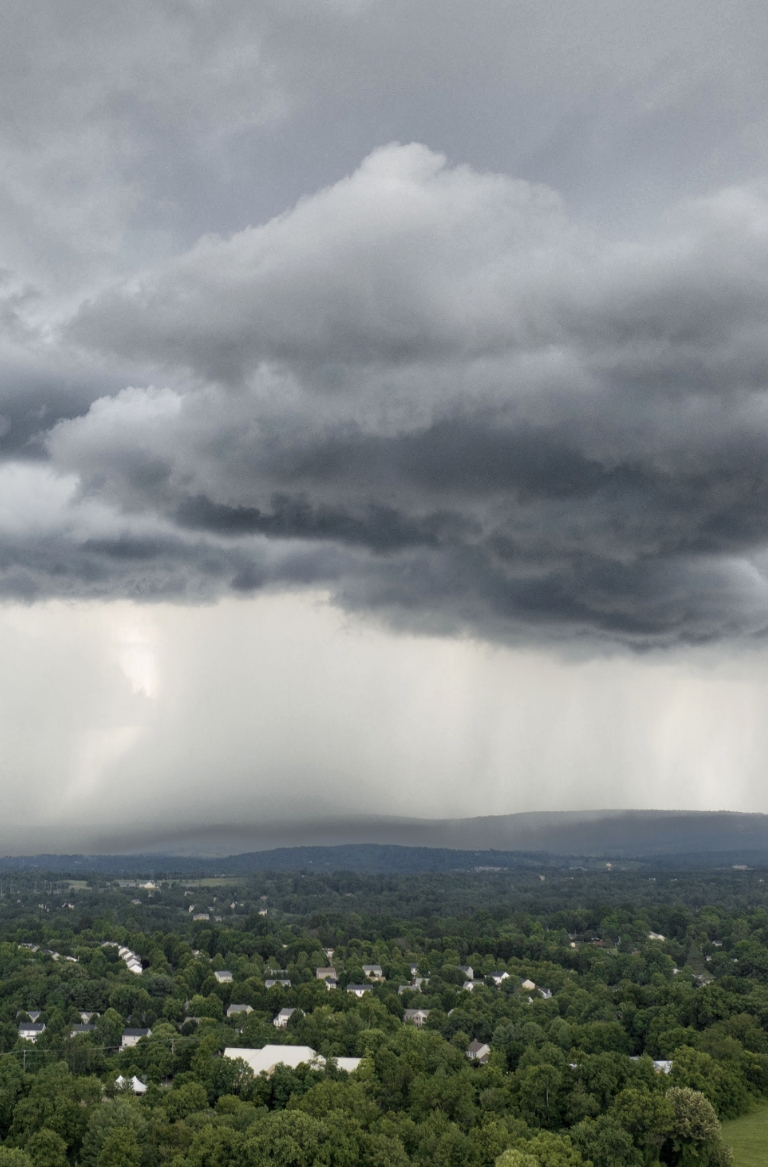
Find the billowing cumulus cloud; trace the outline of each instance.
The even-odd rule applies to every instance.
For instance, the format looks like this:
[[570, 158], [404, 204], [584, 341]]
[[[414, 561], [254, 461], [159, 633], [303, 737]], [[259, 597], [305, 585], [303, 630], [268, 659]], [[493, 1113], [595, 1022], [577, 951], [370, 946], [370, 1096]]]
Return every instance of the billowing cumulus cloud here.
[[[418, 627], [499, 637], [593, 635], [640, 645], [762, 634], [768, 615], [766, 579], [768, 414], [767, 377], [768, 199], [762, 186], [734, 188], [677, 207], [654, 237], [617, 242], [572, 223], [554, 191], [499, 175], [479, 174], [414, 144], [377, 149], [352, 175], [306, 199], [272, 221], [225, 238], [210, 235], [179, 257], [102, 292], [80, 307], [66, 328], [71, 345], [166, 370], [173, 387], [124, 389], [45, 431], [50, 470], [78, 481], [66, 513], [79, 538], [59, 532], [46, 549], [17, 543], [5, 578], [23, 580], [27, 593], [209, 596], [270, 586], [321, 585], [341, 603]], [[89, 531], [89, 507], [111, 512], [111, 530]]]

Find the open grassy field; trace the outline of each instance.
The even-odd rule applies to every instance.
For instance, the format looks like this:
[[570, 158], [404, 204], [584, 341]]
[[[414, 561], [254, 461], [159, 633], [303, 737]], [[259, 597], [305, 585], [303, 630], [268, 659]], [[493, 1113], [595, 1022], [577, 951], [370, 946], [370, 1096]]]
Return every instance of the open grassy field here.
[[733, 1148], [734, 1156], [734, 1167], [768, 1167], [768, 1107], [764, 1107], [738, 1119], [723, 1124], [723, 1137], [725, 1142]]

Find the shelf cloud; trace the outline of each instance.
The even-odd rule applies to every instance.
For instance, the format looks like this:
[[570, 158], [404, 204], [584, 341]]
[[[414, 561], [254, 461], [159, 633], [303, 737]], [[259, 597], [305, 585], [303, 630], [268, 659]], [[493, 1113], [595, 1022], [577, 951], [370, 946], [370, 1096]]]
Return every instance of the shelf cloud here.
[[79, 306], [62, 328], [69, 349], [165, 370], [169, 385], [124, 388], [37, 432], [39, 496], [52, 475], [79, 485], [61, 501], [59, 523], [47, 511], [46, 532], [3, 538], [0, 585], [7, 596], [171, 596], [193, 600], [268, 587], [327, 587], [340, 604], [422, 630], [470, 633], [493, 639], [597, 638], [641, 647], [762, 635], [768, 621], [765, 548], [768, 531], [768, 333], [768, 192], [759, 182], [678, 204], [653, 238], [616, 241], [572, 222], [556, 193], [540, 185], [453, 165], [421, 144], [391, 145], [374, 150], [353, 173], [266, 223], [225, 237], [206, 236], [184, 254], [104, 289]]

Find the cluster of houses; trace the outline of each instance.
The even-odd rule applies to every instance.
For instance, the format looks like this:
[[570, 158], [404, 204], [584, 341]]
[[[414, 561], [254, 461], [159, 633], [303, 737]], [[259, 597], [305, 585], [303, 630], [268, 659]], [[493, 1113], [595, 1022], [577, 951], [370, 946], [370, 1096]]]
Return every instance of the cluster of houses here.
[[119, 956], [123, 960], [130, 971], [137, 975], [141, 975], [143, 968], [140, 956], [125, 946], [115, 942], [103, 941], [100, 947], [117, 947]]
[[[45, 1023], [38, 1020], [41, 1015], [40, 1011], [31, 1010], [26, 1012], [29, 1020], [22, 1020], [18, 1027], [19, 1038], [34, 1043], [41, 1034], [45, 1032], [46, 1027]], [[151, 1036], [151, 1028], [127, 1028], [122, 1031], [120, 1050], [124, 1051], [137, 1045], [142, 1038]], [[81, 1023], [73, 1025], [69, 1033], [70, 1038], [94, 1032], [96, 1027], [91, 1020], [99, 1014], [91, 1012], [80, 1012]]]
[[62, 955], [56, 951], [41, 947], [36, 944], [27, 942], [18, 944], [18, 947], [27, 949], [34, 953], [39, 953], [44, 956], [48, 956], [57, 961], [62, 960], [74, 963], [78, 963], [78, 958], [71, 956]]

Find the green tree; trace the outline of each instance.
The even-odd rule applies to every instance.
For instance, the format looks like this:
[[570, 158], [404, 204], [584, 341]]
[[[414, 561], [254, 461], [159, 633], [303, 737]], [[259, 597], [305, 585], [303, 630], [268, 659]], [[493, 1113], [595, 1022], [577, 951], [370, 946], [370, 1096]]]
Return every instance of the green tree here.
[[672, 1132], [674, 1121], [674, 1110], [672, 1104], [665, 1095], [658, 1093], [631, 1087], [624, 1090], [618, 1095], [613, 1107], [613, 1115], [620, 1125], [630, 1132], [642, 1153], [646, 1164], [651, 1164], [657, 1161], [662, 1146]]
[[67, 1145], [63, 1138], [54, 1131], [47, 1128], [43, 1128], [30, 1137], [25, 1148], [31, 1159], [34, 1167], [67, 1167]]
[[595, 1167], [641, 1167], [642, 1161], [640, 1153], [634, 1145], [631, 1135], [609, 1115], [600, 1115], [596, 1120], [585, 1119], [570, 1129], [570, 1136], [584, 1158], [591, 1161]]
[[97, 1167], [140, 1167], [141, 1161], [141, 1151], [135, 1130], [128, 1128], [116, 1128], [108, 1136], [104, 1142], [98, 1156]]
[[4, 1146], [0, 1146], [0, 1167], [35, 1167], [29, 1156], [23, 1150]]
[[682, 1167], [696, 1167], [700, 1164], [715, 1163], [727, 1163], [729, 1154], [722, 1143], [720, 1123], [712, 1105], [702, 1093], [685, 1087], [671, 1087], [666, 1096], [673, 1108], [674, 1116], [671, 1133], [673, 1145]]

